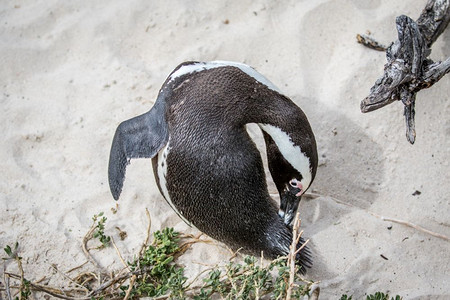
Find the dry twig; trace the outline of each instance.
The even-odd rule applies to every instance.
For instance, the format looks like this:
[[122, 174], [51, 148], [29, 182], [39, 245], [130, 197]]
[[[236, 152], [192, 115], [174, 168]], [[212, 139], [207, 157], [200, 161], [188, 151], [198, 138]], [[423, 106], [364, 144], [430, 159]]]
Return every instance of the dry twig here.
[[119, 258], [124, 267], [128, 270], [130, 270], [128, 265], [124, 260], [116, 244], [115, 243], [114, 239], [115, 238], [111, 237], [111, 241], [113, 246], [114, 247]]
[[126, 294], [124, 298], [122, 299], [124, 300], [128, 300], [131, 294], [131, 292], [133, 288], [135, 282], [137, 278], [137, 276], [135, 275], [133, 275], [130, 280], [129, 286], [126, 292]]
[[387, 47], [381, 44], [375, 40], [371, 37], [367, 35], [363, 35], [357, 34], [357, 39], [358, 43], [362, 44], [367, 47], [374, 50], [381, 51], [386, 51]]
[[101, 269], [103, 269], [101, 267], [90, 253], [87, 247], [87, 245], [88, 241], [92, 239], [94, 231], [95, 231], [96, 227], [95, 222], [94, 222], [89, 230], [83, 238], [82, 245], [82, 249], [86, 256], [89, 260], [96, 268]]
[[65, 278], [77, 286], [78, 286], [84, 290], [87, 294], [89, 291], [86, 287], [78, 283], [68, 276], [61, 271], [53, 264], [51, 264], [51, 267]]
[[316, 198], [323, 197], [331, 199], [335, 202], [346, 206], [359, 209], [364, 211], [375, 217], [380, 219], [384, 221], [388, 221], [404, 225], [415, 229], [420, 231], [438, 238], [440, 238], [447, 241], [450, 241], [450, 238], [446, 236], [429, 230], [425, 228], [410, 222], [392, 218], [386, 217], [381, 216], [368, 210], [364, 209], [330, 196], [326, 196], [316, 193], [308, 193], [306, 198], [314, 199]]
[[149, 212], [147, 208], [146, 209], [146, 213], [148, 221], [147, 232], [146, 238], [145, 241], [142, 246], [140, 251], [139, 252], [139, 256], [142, 256], [149, 242], [151, 229], [151, 217]]
[[300, 247], [297, 250], [297, 246], [300, 240], [303, 231], [298, 232], [301, 224], [300, 216], [300, 212], [297, 212], [294, 220], [292, 244], [291, 244], [287, 262], [290, 268], [289, 275], [288, 287], [286, 293], [286, 300], [290, 300], [292, 295], [292, 290], [294, 286], [294, 283], [296, 270], [295, 266], [297, 253], [307, 245], [308, 240]]
[[[72, 300], [89, 300], [92, 298], [90, 297], [75, 297], [70, 295], [74, 292], [80, 292], [81, 290], [72, 289], [68, 290], [58, 289], [50, 287], [37, 284], [30, 282], [30, 286], [32, 290], [39, 291], [46, 293], [53, 296], [61, 299]], [[21, 276], [16, 274], [10, 273], [4, 273], [11, 277], [16, 279], [20, 279]]]
[[12, 298], [10, 288], [10, 279], [8, 275], [7, 275], [5, 271], [4, 273], [5, 287], [5, 291], [8, 298], [6, 299], [11, 300], [12, 300]]
[[443, 62], [434, 62], [428, 58], [431, 52], [431, 46], [437, 38], [445, 29], [450, 21], [450, 0], [429, 0], [417, 21], [403, 15], [396, 18], [396, 23], [398, 34], [398, 40], [391, 44], [386, 51], [387, 63], [384, 68], [384, 75], [378, 79], [370, 91], [370, 95], [361, 101], [361, 111], [365, 113], [378, 109], [400, 99], [404, 105], [404, 114], [406, 122], [406, 135], [409, 142], [413, 145], [416, 136], [415, 127], [415, 106], [416, 94], [422, 89], [430, 87], [450, 71], [450, 57]]
[[399, 220], [397, 219], [380, 216], [373, 213], [370, 213], [376, 217], [381, 219], [381, 220], [395, 223], [404, 225], [415, 229], [420, 231], [438, 238], [440, 238], [447, 241], [450, 241], [450, 238], [446, 236], [429, 230], [425, 228], [407, 221]]
[[82, 264], [71, 269], [66, 272], [69, 273], [70, 273], [82, 267], [88, 263], [90, 261], [87, 261]]

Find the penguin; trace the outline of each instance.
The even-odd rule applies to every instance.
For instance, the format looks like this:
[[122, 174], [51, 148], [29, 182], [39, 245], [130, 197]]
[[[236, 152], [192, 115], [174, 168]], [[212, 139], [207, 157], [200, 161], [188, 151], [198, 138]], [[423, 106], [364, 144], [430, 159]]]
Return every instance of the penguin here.
[[[172, 71], [163, 84], [153, 107], [148, 112], [121, 123], [116, 130], [111, 147], [108, 173], [110, 189], [114, 199], [118, 200], [123, 187], [126, 167], [132, 158], [151, 158], [157, 186], [167, 202], [186, 223], [235, 250], [258, 256], [263, 252], [264, 257], [274, 259], [288, 254], [292, 239], [292, 223], [302, 196], [312, 183], [316, 174], [318, 159], [315, 137], [305, 113], [272, 83], [254, 69], [242, 63], [221, 61], [203, 62], [188, 61], [181, 64]], [[269, 195], [261, 154], [245, 129], [248, 123], [256, 123], [262, 131], [266, 146], [269, 171], [280, 195], [280, 207]], [[311, 251], [305, 246], [297, 256], [302, 274], [312, 266]], [[303, 238], [298, 246], [304, 243]]]

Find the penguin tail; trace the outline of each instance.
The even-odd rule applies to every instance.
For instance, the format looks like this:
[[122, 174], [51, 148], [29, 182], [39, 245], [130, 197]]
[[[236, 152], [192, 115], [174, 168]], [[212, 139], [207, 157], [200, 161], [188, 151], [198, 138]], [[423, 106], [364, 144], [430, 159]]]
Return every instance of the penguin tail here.
[[[279, 222], [275, 223], [270, 229], [266, 235], [267, 239], [267, 243], [265, 248], [265, 255], [274, 259], [278, 257], [283, 256], [287, 257], [290, 252], [290, 248], [293, 240], [293, 236], [292, 227], [283, 223], [279, 217]], [[295, 258], [297, 266], [299, 266], [299, 272], [302, 274], [306, 274], [307, 270], [313, 266], [312, 254], [304, 239], [301, 236], [296, 246], [296, 250], [300, 249]]]
[[307, 269], [311, 268], [313, 264], [311, 252], [309, 248], [305, 245], [304, 247], [305, 241], [303, 238], [300, 238], [299, 242], [297, 245], [297, 249], [299, 249], [303, 247], [300, 251], [296, 256], [296, 263], [300, 268], [299, 267], [299, 271], [302, 275], [306, 274]]

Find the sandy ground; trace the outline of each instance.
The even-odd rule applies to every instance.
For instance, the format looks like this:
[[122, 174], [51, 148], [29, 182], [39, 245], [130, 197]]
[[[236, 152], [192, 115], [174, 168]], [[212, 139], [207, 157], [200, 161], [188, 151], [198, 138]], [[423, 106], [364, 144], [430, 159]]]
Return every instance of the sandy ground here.
[[[112, 138], [118, 123], [150, 109], [165, 78], [177, 64], [189, 60], [230, 60], [250, 64], [277, 85], [306, 112], [316, 135], [321, 164], [311, 190], [322, 197], [303, 201], [300, 206], [304, 236], [311, 239], [315, 263], [307, 277], [321, 282], [321, 299], [338, 299], [344, 292], [360, 300], [367, 292], [386, 291], [411, 299], [450, 299], [450, 242], [401, 224], [382, 220], [380, 216], [407, 221], [450, 237], [450, 165], [450, 76], [445, 77], [431, 89], [423, 91], [418, 95], [416, 109], [417, 142], [412, 146], [406, 140], [404, 132], [403, 106], [400, 102], [370, 114], [360, 114], [359, 103], [382, 72], [385, 61], [384, 53], [371, 50], [356, 43], [355, 35], [369, 30], [380, 42], [388, 44], [396, 38], [395, 17], [404, 13], [416, 20], [425, 4], [425, 0], [388, 1], [384, 0], [292, 1], [173, 1], [3, 1], [0, 5], [0, 92], [2, 141], [0, 149], [1, 169], [0, 194], [0, 246], [12, 245], [18, 240], [27, 278], [35, 281], [45, 276], [49, 284], [58, 284], [66, 280], [50, 266], [55, 264], [63, 273], [87, 260], [81, 250], [81, 240], [91, 225], [93, 215], [103, 211], [108, 217], [106, 233], [114, 237], [124, 257], [130, 259], [139, 249], [146, 235], [147, 219], [145, 209], [150, 211], [153, 231], [171, 225], [178, 230], [192, 232], [167, 205], [157, 189], [149, 160], [134, 160], [130, 166], [116, 215], [110, 210], [117, 207], [108, 189], [107, 166]], [[185, 260], [187, 274], [194, 274], [203, 267], [199, 263], [213, 264], [229, 259], [229, 253], [221, 246], [196, 245]], [[450, 54], [450, 29], [433, 46], [432, 59], [443, 60]], [[115, 249], [110, 248], [95, 256], [105, 268], [121, 268]], [[120, 241], [116, 225], [129, 234], [125, 241]], [[3, 267], [16, 272], [14, 264], [8, 261]], [[256, 134], [259, 145], [263, 143], [260, 135]]]

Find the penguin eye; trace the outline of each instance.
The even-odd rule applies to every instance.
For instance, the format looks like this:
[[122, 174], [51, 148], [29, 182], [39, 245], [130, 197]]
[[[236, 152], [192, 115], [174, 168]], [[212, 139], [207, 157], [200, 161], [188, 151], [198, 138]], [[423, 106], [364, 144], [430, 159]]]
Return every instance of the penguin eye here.
[[293, 179], [289, 181], [289, 184], [293, 187], [297, 188], [298, 186], [298, 181], [295, 179]]

